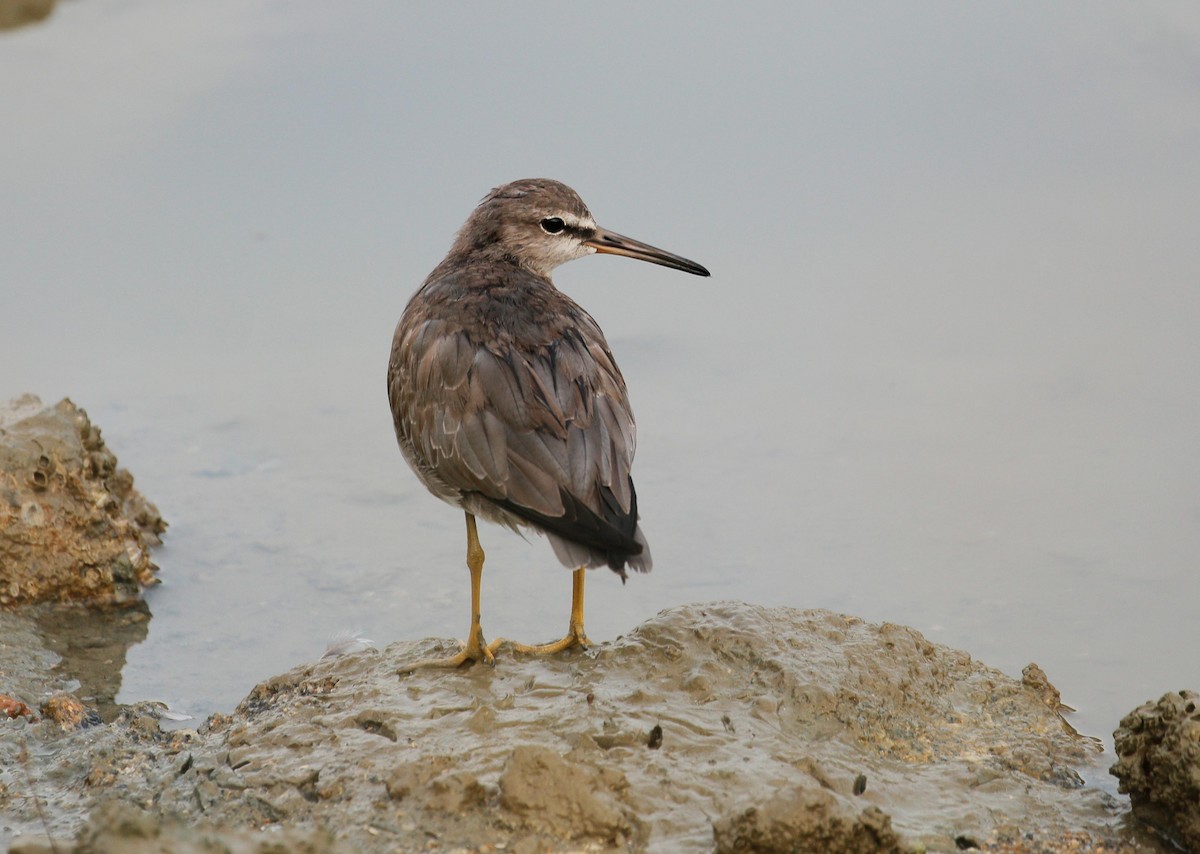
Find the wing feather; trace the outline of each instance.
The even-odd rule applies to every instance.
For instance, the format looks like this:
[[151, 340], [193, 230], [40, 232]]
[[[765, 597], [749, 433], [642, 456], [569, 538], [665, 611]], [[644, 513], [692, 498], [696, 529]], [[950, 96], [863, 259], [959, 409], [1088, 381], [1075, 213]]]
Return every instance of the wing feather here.
[[398, 327], [388, 385], [402, 446], [417, 472], [437, 494], [477, 495], [568, 542], [576, 542], [620, 572], [627, 558], [637, 569], [644, 542], [637, 527], [636, 499], [630, 475], [637, 434], [621, 374], [598, 327], [590, 316], [567, 301], [576, 313], [557, 329], [546, 330], [543, 340], [533, 342], [495, 334], [483, 343], [467, 329], [435, 316]]

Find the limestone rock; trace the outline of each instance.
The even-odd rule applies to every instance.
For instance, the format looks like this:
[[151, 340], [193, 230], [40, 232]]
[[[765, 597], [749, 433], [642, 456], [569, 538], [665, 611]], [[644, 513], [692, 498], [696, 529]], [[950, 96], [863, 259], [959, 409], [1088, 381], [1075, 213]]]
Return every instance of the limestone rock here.
[[1200, 851], [1200, 693], [1187, 690], [1163, 695], [1157, 702], [1147, 702], [1123, 718], [1114, 734], [1116, 752], [1119, 758], [1110, 770], [1120, 781], [1120, 791], [1129, 794], [1135, 815], [1161, 830], [1191, 851]]
[[119, 604], [139, 600], [142, 588], [158, 582], [149, 553], [167, 526], [156, 509], [135, 490], [131, 474], [121, 468], [85, 412], [67, 399], [48, 407], [31, 394], [0, 407], [0, 607], [50, 601]]

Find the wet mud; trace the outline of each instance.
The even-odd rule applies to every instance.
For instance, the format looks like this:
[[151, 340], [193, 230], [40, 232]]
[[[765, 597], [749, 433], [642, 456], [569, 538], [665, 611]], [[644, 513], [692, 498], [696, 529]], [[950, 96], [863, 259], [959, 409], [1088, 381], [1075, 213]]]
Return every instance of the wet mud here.
[[129, 825], [139, 834], [223, 833], [252, 851], [263, 828], [287, 828], [308, 850], [707, 851], [955, 851], [967, 849], [1157, 851], [1155, 843], [1126, 829], [1128, 810], [1115, 797], [1083, 785], [1079, 772], [1098, 760], [1098, 743], [1073, 731], [1048, 697], [1045, 679], [1024, 684], [902, 626], [870, 624], [844, 615], [727, 602], [671, 608], [614, 642], [543, 659], [502, 651], [495, 666], [399, 674], [407, 663], [453, 650], [444, 640], [400, 643], [306, 664], [258, 685], [231, 716], [214, 715], [197, 730], [164, 731], [152, 703], [125, 708], [111, 724], [70, 729], [48, 719], [12, 721], [1, 740], [0, 807], [22, 851], [44, 850], [47, 828], [66, 850], [101, 850], [87, 839], [117, 839]]

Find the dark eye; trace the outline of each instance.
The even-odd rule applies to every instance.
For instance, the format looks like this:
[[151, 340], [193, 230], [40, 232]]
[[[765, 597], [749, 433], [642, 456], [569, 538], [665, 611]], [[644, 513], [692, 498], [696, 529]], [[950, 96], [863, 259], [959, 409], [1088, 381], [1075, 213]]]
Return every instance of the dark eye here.
[[565, 224], [563, 219], [556, 217], [550, 217], [541, 220], [540, 224], [543, 230], [550, 234], [560, 234], [565, 228]]

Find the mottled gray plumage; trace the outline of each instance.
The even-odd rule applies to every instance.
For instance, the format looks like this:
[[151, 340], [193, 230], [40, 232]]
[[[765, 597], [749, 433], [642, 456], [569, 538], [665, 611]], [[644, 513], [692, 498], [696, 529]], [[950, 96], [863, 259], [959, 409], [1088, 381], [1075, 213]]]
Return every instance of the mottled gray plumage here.
[[638, 523], [637, 500], [631, 473], [637, 435], [624, 381], [602, 332], [590, 314], [554, 287], [549, 274], [561, 263], [596, 252], [621, 254], [707, 276], [702, 266], [598, 227], [580, 197], [563, 183], [530, 178], [501, 186], [487, 195], [464, 224], [448, 254], [412, 297], [396, 329], [389, 367], [388, 390], [398, 441], [407, 461], [431, 493], [469, 513], [515, 528], [531, 527], [547, 535], [561, 563], [571, 568], [607, 565], [625, 578], [625, 567], [649, 572], [652, 559]]

